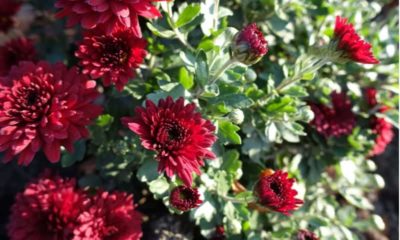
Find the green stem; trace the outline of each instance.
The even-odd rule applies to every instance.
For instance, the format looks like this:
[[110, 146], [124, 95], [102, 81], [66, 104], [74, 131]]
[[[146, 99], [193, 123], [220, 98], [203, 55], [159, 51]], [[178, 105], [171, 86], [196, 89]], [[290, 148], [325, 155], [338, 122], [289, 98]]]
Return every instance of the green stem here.
[[[232, 66], [237, 63], [237, 61], [233, 59], [231, 59], [226, 62], [225, 63], [216, 73], [211, 79], [208, 83], [208, 85], [211, 85], [215, 83], [221, 76], [224, 72]], [[197, 98], [204, 92], [204, 88], [198, 87], [195, 92], [194, 95], [195, 98]]]
[[178, 28], [176, 28], [174, 21], [173, 23], [172, 1], [171, 1], [167, 3], [168, 5], [167, 12], [169, 21], [168, 22], [170, 26], [174, 32], [178, 40], [186, 47], [192, 51], [196, 51], [195, 50], [188, 42], [185, 36], [180, 32]]
[[214, 14], [213, 29], [217, 30], [218, 26], [218, 22], [219, 18], [218, 13], [219, 15], [219, 0], [214, 0]]

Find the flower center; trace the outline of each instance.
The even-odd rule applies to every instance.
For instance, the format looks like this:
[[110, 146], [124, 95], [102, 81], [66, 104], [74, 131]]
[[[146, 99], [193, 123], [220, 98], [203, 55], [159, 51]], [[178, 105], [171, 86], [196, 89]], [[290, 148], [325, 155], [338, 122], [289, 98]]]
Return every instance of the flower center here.
[[9, 109], [8, 113], [16, 118], [25, 122], [38, 122], [45, 113], [47, 111], [49, 103], [51, 99], [51, 90], [45, 86], [41, 86], [37, 83], [32, 82], [28, 85], [19, 86], [12, 91], [12, 101], [13, 103], [12, 108]]
[[112, 37], [108, 38], [105, 44], [103, 51], [102, 61], [106, 64], [110, 65], [110, 67], [113, 67], [123, 65], [127, 63], [129, 59], [130, 48], [129, 50], [127, 47], [127, 45], [122, 38], [110, 38]]
[[186, 140], [189, 133], [188, 129], [187, 129], [182, 126], [177, 122], [176, 121], [166, 120], [159, 127], [157, 133], [157, 141], [159, 145], [159, 148], [164, 150], [167, 149], [174, 149], [181, 146], [182, 143]]
[[280, 184], [276, 182], [272, 182], [270, 185], [270, 187], [276, 195], [281, 195], [281, 188]]

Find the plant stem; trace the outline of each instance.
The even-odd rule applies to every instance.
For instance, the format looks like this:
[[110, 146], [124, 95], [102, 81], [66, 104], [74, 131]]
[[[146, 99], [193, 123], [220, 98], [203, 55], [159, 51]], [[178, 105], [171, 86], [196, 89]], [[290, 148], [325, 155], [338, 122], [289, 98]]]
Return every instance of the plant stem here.
[[168, 20], [170, 26], [174, 32], [178, 40], [186, 47], [190, 50], [192, 51], [196, 51], [195, 50], [187, 41], [185, 36], [180, 32], [178, 28], [177, 29], [173, 20], [172, 3], [172, 1], [167, 3], [168, 5], [167, 12], [169, 20], [169, 22]]
[[214, 14], [213, 29], [216, 30], [217, 30], [218, 26], [218, 22], [219, 18], [218, 13], [219, 15], [219, 0], [214, 0]]
[[[223, 73], [233, 65], [237, 63], [237, 61], [233, 59], [230, 59], [221, 67], [211, 79], [208, 83], [208, 85], [212, 85], [213, 84], [220, 78]], [[204, 92], [204, 88], [199, 88], [201, 87], [197, 88], [194, 94], [194, 97], [197, 98]]]
[[212, 84], [216, 82], [226, 70], [227, 70], [232, 66], [238, 62], [234, 59], [231, 59], [227, 61], [216, 73], [212, 78], [210, 81], [210, 84]]

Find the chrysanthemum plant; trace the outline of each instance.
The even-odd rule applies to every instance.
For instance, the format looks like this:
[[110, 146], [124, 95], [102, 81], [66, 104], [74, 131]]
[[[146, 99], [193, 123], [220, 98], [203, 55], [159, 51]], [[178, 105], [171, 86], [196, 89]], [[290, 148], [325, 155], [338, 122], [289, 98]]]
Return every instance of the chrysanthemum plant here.
[[[93, 82], [85, 78], [97, 79], [97, 88], [102, 94], [100, 98], [79, 96], [88, 116], [77, 124], [69, 114], [52, 123], [54, 108], [32, 108], [32, 101], [52, 101], [53, 82], [49, 83], [48, 92], [32, 95], [38, 87], [27, 80], [18, 86], [19, 77], [15, 68], [0, 81], [0, 98], [8, 103], [0, 108], [0, 150], [6, 153], [6, 160], [18, 159], [27, 166], [36, 153], [43, 150], [53, 163], [60, 160], [62, 167], [94, 161], [97, 168], [79, 179], [79, 187], [131, 191], [139, 186], [130, 186], [135, 179], [145, 183], [155, 199], [162, 201], [172, 214], [189, 214], [193, 223], [199, 226], [203, 237], [211, 239], [362, 239], [367, 231], [382, 231], [385, 227], [382, 218], [374, 213], [370, 195], [384, 187], [383, 178], [376, 173], [376, 164], [370, 159], [383, 152], [392, 139], [398, 123], [397, 46], [395, 15], [380, 20], [381, 5], [362, 0], [336, 1], [268, 1], [254, 0], [230, 1], [206, 0], [189, 2], [183, 1], [92, 1], [58, 0], [56, 6], [59, 10], [57, 16], [67, 18], [68, 26], [82, 25], [73, 53], [64, 62], [71, 64], [76, 63], [80, 70], [83, 88], [94, 88]], [[90, 136], [75, 134], [73, 124], [83, 127], [95, 114], [98, 118], [89, 126]], [[53, 129], [64, 124], [70, 136], [66, 140]], [[48, 119], [49, 132], [40, 129], [39, 119]], [[8, 66], [5, 58], [0, 55], [0, 66]], [[54, 148], [62, 146], [61, 158]], [[137, 18], [147, 18], [140, 27]], [[104, 112], [100, 115], [98, 105], [102, 105]], [[19, 122], [17, 130], [11, 125]], [[55, 97], [62, 99], [62, 92]], [[69, 101], [75, 98], [67, 95]]]

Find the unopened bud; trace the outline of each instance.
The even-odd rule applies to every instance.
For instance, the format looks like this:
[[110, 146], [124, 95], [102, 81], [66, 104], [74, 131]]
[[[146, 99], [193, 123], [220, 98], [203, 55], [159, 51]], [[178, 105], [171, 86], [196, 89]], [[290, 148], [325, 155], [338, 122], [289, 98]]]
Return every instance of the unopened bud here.
[[239, 124], [243, 123], [244, 119], [244, 114], [242, 110], [238, 109], [234, 109], [228, 116], [231, 121], [235, 124]]
[[255, 64], [257, 62], [268, 52], [267, 42], [264, 37], [262, 33], [254, 22], [246, 27], [236, 34], [231, 45], [230, 53], [231, 51], [231, 57], [244, 64], [249, 65]]

